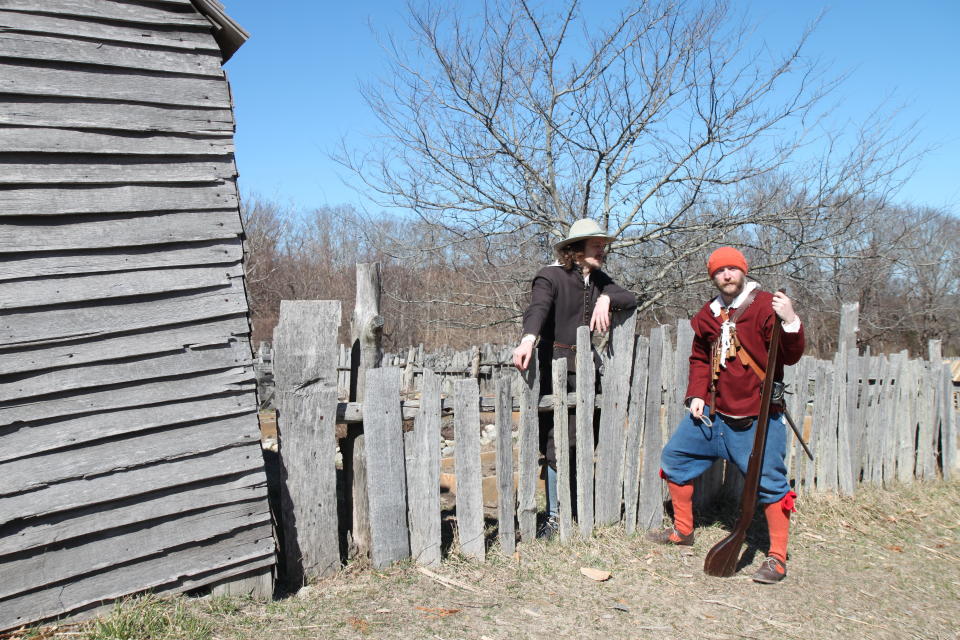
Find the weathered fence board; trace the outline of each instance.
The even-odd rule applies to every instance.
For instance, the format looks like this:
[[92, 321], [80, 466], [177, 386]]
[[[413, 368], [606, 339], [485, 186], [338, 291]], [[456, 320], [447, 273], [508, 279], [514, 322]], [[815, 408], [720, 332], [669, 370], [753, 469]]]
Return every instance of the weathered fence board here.
[[552, 360], [553, 422], [557, 463], [557, 494], [559, 517], [559, 537], [562, 542], [568, 541], [573, 533], [573, 502], [571, 494], [571, 467], [569, 422], [570, 418], [567, 401], [567, 389], [568, 367], [566, 358]]
[[[440, 564], [440, 380], [431, 370], [423, 373], [423, 392], [420, 409], [414, 422], [413, 430], [405, 433], [407, 474], [407, 516], [410, 521], [410, 554], [416, 563], [429, 566]], [[460, 526], [460, 484], [458, 471], [457, 488], [457, 525]], [[460, 438], [459, 434], [456, 439], [458, 449], [457, 464], [459, 469], [460, 459], [459, 454]], [[476, 434], [479, 438], [479, 413], [477, 413], [478, 430]], [[466, 412], [459, 419], [467, 418]], [[472, 406], [477, 406], [475, 397]], [[484, 538], [481, 531], [481, 545]]]
[[593, 361], [589, 327], [582, 326], [577, 329], [576, 370], [576, 480], [578, 529], [581, 537], [588, 538], [592, 535], [594, 524], [594, 461], [595, 377], [595, 370]]
[[648, 364], [650, 349], [650, 339], [645, 336], [638, 336], [634, 349], [634, 357], [626, 433], [624, 441], [624, 471], [623, 475], [624, 485], [623, 491], [624, 501], [624, 524], [626, 533], [633, 534], [637, 526], [637, 511], [639, 496], [641, 464], [643, 457], [641, 442], [643, 436], [646, 413], [647, 389], [649, 370]]
[[[481, 479], [479, 397], [479, 387], [476, 379], [457, 380], [454, 384], [455, 408], [454, 412], [455, 428], [456, 511], [458, 535], [461, 554], [483, 561], [485, 557], [483, 497]], [[433, 441], [439, 442], [439, 427]], [[425, 375], [423, 382], [425, 390], [428, 379]], [[439, 405], [437, 415], [439, 425]], [[439, 563], [439, 551], [436, 558]], [[437, 398], [439, 388], [437, 383]]]
[[515, 525], [516, 503], [514, 483], [512, 423], [511, 376], [501, 375], [496, 378], [495, 392], [496, 454], [496, 466], [498, 497], [498, 538], [502, 554], [509, 557], [514, 553], [516, 542], [516, 529]]
[[621, 517], [623, 478], [624, 433], [628, 407], [636, 321], [636, 314], [631, 310], [613, 313], [609, 336], [608, 351], [605, 358], [601, 410], [596, 451], [595, 480], [595, 524], [602, 526], [608, 526], [619, 522]]
[[852, 352], [844, 355], [838, 354], [836, 395], [838, 404], [837, 415], [837, 462], [838, 488], [841, 495], [852, 495], [854, 491], [855, 446], [853, 441], [856, 436], [854, 427], [855, 423], [857, 396], [857, 389], [859, 382], [858, 359], [854, 348]]
[[641, 437], [642, 447], [642, 457], [637, 515], [637, 529], [647, 530], [659, 527], [663, 518], [662, 483], [659, 474], [660, 456], [664, 442], [661, 424], [661, 403], [663, 362], [668, 341], [663, 326], [659, 326], [650, 331], [646, 401], [643, 429]]
[[917, 387], [917, 381], [914, 362], [910, 360], [905, 352], [900, 375], [897, 379], [898, 392], [898, 408], [896, 416], [896, 431], [897, 435], [896, 448], [896, 478], [898, 482], [909, 483], [913, 480], [915, 469], [915, 458], [916, 424], [914, 405]]
[[949, 364], [945, 363], [942, 365], [941, 390], [941, 439], [943, 452], [942, 457], [942, 472], [945, 480], [953, 480], [960, 469], [960, 457], [957, 450], [958, 445], [957, 438], [958, 423], [956, 411], [953, 406], [953, 396], [954, 392], [951, 369]]
[[540, 376], [538, 360], [535, 353], [521, 377], [522, 382], [520, 402], [519, 455], [518, 462], [519, 472], [518, 485], [517, 514], [521, 539], [524, 543], [532, 541], [536, 534], [536, 516], [537, 512], [536, 493], [539, 451], [539, 432], [538, 411], [540, 391]]
[[371, 368], [366, 371], [364, 430], [368, 472], [366, 476], [367, 496], [369, 505], [370, 549], [372, 563], [375, 568], [381, 568], [410, 556], [407, 516], [405, 463], [403, 453], [403, 439], [399, 399], [401, 372], [396, 367]]

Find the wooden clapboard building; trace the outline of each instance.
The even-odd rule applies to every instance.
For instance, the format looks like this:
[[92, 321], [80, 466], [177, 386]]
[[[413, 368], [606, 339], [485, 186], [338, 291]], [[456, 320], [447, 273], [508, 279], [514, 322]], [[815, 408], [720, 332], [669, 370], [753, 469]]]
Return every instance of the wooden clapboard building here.
[[146, 590], [182, 591], [214, 584], [218, 590], [270, 593], [275, 553], [260, 446], [243, 272], [230, 91], [221, 65], [247, 37], [214, 0], [3, 0], [0, 4], [0, 631], [49, 617], [84, 612], [122, 596]]

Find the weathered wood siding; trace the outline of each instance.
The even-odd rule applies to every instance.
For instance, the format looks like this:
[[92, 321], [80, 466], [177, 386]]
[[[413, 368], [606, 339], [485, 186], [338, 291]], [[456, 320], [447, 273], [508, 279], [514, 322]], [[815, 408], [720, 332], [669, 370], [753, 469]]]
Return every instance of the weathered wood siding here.
[[176, 591], [251, 578], [250, 585], [268, 586], [275, 554], [260, 445], [243, 273], [230, 94], [209, 20], [188, 0], [162, 2], [93, 0], [11, 0], [0, 3], [0, 356], [0, 558], [0, 630], [63, 614], [72, 614], [141, 590]]

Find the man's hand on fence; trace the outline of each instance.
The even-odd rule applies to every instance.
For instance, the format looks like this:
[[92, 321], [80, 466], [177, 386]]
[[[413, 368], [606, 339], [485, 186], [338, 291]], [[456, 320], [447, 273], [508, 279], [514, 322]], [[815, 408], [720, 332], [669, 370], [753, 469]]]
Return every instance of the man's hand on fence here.
[[534, 341], [522, 340], [513, 352], [513, 365], [520, 371], [525, 371], [529, 364], [532, 356], [534, 345]]
[[607, 331], [610, 326], [610, 298], [606, 295], [600, 295], [596, 302], [589, 326], [591, 331], [597, 330], [603, 332]]

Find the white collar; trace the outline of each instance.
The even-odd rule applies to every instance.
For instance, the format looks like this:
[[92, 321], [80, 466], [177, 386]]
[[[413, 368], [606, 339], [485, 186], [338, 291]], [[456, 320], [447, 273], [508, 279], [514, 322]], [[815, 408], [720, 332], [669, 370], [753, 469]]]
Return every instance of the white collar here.
[[[738, 308], [750, 293], [759, 286], [759, 283], [752, 281], [748, 281], [741, 292], [731, 303], [727, 308]], [[715, 317], [720, 315], [721, 308], [723, 308], [722, 296], [718, 295], [709, 305], [712, 312]]]
[[[590, 273], [589, 273], [585, 276], [583, 276], [584, 281], [585, 285], [590, 283]], [[559, 261], [555, 261], [555, 262], [547, 266], [555, 266], [563, 268]]]

